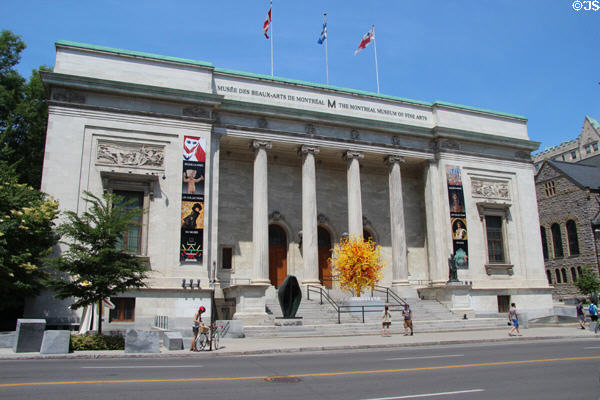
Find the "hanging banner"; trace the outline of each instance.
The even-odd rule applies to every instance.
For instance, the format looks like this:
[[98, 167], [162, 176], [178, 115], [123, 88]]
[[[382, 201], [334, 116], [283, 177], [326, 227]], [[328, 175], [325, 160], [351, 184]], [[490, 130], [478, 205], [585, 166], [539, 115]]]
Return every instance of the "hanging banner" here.
[[450, 216], [454, 258], [458, 269], [468, 269], [468, 233], [467, 229], [465, 207], [463, 190], [460, 167], [452, 166], [447, 166], [446, 169]]
[[180, 254], [180, 261], [202, 263], [203, 250], [204, 208], [205, 150], [205, 139], [199, 137], [185, 136], [183, 150], [182, 187], [181, 225]]

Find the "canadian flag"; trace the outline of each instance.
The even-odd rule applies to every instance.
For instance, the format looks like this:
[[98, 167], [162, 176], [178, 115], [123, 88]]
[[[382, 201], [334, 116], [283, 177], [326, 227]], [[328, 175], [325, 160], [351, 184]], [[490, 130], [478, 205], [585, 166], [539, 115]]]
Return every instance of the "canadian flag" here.
[[360, 51], [366, 48], [369, 43], [373, 40], [375, 39], [374, 32], [374, 28], [371, 28], [362, 38], [360, 43], [357, 49], [354, 54], [355, 55]]
[[272, 7], [268, 10], [267, 17], [264, 23], [263, 28], [264, 34], [267, 39], [269, 39], [268, 32], [271, 22], [271, 13]]

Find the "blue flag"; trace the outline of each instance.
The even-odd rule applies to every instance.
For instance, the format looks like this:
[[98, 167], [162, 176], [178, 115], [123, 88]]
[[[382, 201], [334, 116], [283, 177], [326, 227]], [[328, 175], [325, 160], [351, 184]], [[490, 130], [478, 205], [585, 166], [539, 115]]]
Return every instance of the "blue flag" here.
[[318, 40], [318, 44], [323, 44], [323, 43], [327, 38], [327, 24], [325, 21], [323, 25], [322, 31]]

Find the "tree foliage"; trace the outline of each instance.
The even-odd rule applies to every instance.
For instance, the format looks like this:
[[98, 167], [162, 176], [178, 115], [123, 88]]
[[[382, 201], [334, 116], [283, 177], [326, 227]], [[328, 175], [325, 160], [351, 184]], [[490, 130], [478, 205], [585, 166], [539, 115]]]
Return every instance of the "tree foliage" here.
[[581, 293], [590, 296], [600, 291], [600, 282], [596, 273], [589, 267], [583, 268], [582, 273], [578, 279], [574, 283]]
[[15, 166], [21, 183], [25, 183], [35, 188], [40, 187], [48, 112], [46, 96], [40, 76], [40, 71], [48, 70], [47, 66], [34, 71], [27, 82], [14, 68], [20, 60], [21, 52], [27, 47], [20, 37], [5, 29], [0, 35], [0, 160]]
[[85, 191], [84, 199], [88, 207], [81, 215], [71, 211], [65, 212], [66, 222], [60, 225], [57, 229], [62, 236], [66, 251], [58, 257], [48, 260], [60, 273], [55, 274], [53, 285], [57, 292], [56, 296], [61, 299], [75, 298], [71, 308], [75, 309], [99, 302], [106, 298], [121, 293], [130, 288], [145, 287], [143, 280], [147, 277], [147, 261], [135, 255], [119, 249], [119, 245], [129, 226], [143, 210], [129, 207], [117, 196], [106, 194], [101, 198]]
[[381, 259], [381, 246], [376, 245], [372, 240], [365, 241], [362, 238], [350, 237], [348, 238], [343, 238], [333, 252], [332, 258], [329, 260], [332, 264], [334, 275], [339, 280], [341, 288], [354, 293], [358, 298], [364, 288], [369, 287], [374, 288], [374, 285], [381, 279], [383, 266]]
[[4, 162], [0, 162], [0, 292], [3, 300], [0, 304], [0, 310], [18, 306], [23, 303], [25, 298], [37, 294], [44, 285], [46, 274], [42, 266], [43, 258], [49, 254], [53, 245], [57, 242], [57, 238], [53, 232], [54, 220], [58, 213], [58, 203], [32, 187], [18, 183], [16, 171]]

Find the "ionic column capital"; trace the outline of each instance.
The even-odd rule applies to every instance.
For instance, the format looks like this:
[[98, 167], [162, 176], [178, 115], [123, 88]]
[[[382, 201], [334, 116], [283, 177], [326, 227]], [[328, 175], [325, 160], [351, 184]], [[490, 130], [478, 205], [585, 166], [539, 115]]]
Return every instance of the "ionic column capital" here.
[[384, 158], [384, 162], [389, 166], [390, 166], [397, 163], [400, 164], [406, 163], [405, 162], [405, 158], [401, 156], [395, 155], [389, 155]]
[[346, 160], [351, 160], [355, 159], [359, 160], [364, 158], [364, 153], [356, 151], [349, 151], [351, 150], [344, 152], [343, 158]]
[[271, 141], [257, 140], [253, 140], [250, 145], [251, 148], [255, 150], [259, 150], [259, 149], [263, 148], [266, 150], [270, 150], [272, 147], [272, 143]]
[[303, 156], [310, 153], [314, 155], [318, 155], [320, 152], [320, 148], [316, 146], [304, 145], [303, 145], [299, 147], [298, 151], [298, 155], [299, 155]]

